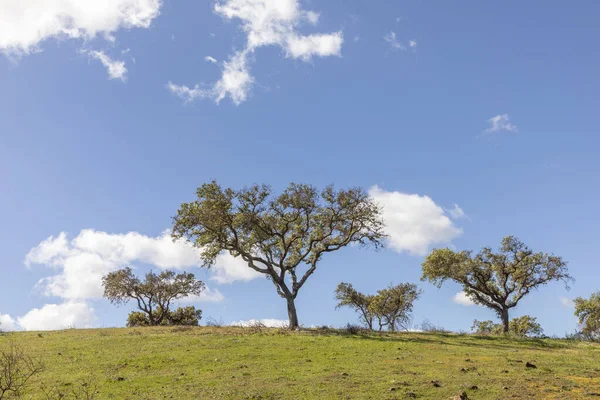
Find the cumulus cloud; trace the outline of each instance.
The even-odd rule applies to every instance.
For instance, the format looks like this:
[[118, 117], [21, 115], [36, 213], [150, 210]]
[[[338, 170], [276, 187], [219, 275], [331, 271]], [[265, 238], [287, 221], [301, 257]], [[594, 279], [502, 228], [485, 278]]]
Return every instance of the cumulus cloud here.
[[246, 263], [241, 258], [237, 257], [235, 258], [225, 253], [218, 256], [216, 264], [211, 268], [212, 272], [212, 275], [210, 279], [220, 284], [228, 284], [237, 281], [249, 281], [261, 277], [262, 274], [248, 267]]
[[239, 104], [247, 100], [255, 80], [250, 71], [249, 62], [256, 49], [266, 46], [276, 46], [282, 49], [287, 58], [309, 61], [314, 57], [340, 56], [343, 39], [342, 32], [303, 35], [297, 30], [301, 24], [315, 25], [318, 21], [319, 13], [303, 10], [297, 0], [219, 0], [214, 7], [214, 12], [227, 20], [239, 20], [247, 38], [245, 48], [233, 54], [223, 63], [222, 77], [213, 85], [204, 89], [198, 85], [191, 87], [170, 83], [166, 86], [171, 92], [188, 102], [198, 98], [211, 99], [218, 103], [226, 97], [230, 97], [235, 104]]
[[211, 289], [207, 287], [203, 290], [199, 296], [194, 296], [196, 295], [186, 297], [177, 301], [180, 303], [191, 304], [201, 303], [205, 303], [209, 302], [214, 303], [220, 302], [224, 300], [224, 297], [221, 292], [217, 289]]
[[[71, 300], [93, 299], [102, 297], [103, 292], [101, 280], [103, 276], [110, 272], [136, 263], [149, 265], [164, 269], [180, 269], [197, 267], [201, 265], [200, 251], [184, 241], [173, 242], [168, 230], [155, 238], [135, 232], [123, 234], [113, 234], [87, 229], [82, 231], [70, 240], [64, 231], [55, 237], [49, 237], [31, 250], [25, 258], [25, 264], [29, 267], [35, 264], [47, 266], [58, 272], [39, 281], [38, 286], [45, 295]], [[227, 253], [218, 257], [214, 270], [214, 281], [219, 282], [247, 281], [256, 277], [242, 268], [238, 261]], [[214, 300], [219, 294], [213, 293], [212, 298], [208, 292], [204, 298]]]
[[491, 133], [503, 131], [514, 132], [518, 132], [518, 126], [512, 123], [508, 114], [499, 114], [487, 120], [490, 125], [491, 126], [484, 131], [487, 133]]
[[245, 320], [235, 321], [230, 324], [230, 326], [244, 326], [242, 327], [254, 326], [258, 324], [261, 324], [267, 327], [271, 327], [278, 328], [286, 327], [290, 324], [288, 320], [272, 319], [251, 319], [249, 320]]
[[465, 306], [472, 306], [476, 304], [464, 291], [462, 291], [455, 294], [452, 299], [455, 303]]
[[205, 55], [204, 60], [211, 63], [217, 63], [217, 60], [211, 56], [206, 56]]
[[56, 330], [70, 328], [88, 328], [92, 327], [96, 319], [94, 309], [85, 302], [79, 301], [68, 301], [61, 304], [47, 304], [40, 308], [35, 308], [31, 310], [23, 316], [18, 318], [18, 324], [25, 330]]
[[124, 82], [126, 79], [127, 68], [125, 66], [125, 62], [117, 60], [113, 60], [102, 51], [90, 51], [86, 53], [92, 58], [99, 60], [104, 66], [107, 70], [110, 79], [119, 79]]
[[40, 50], [40, 46], [43, 41], [51, 39], [80, 39], [87, 40], [99, 36], [103, 36], [110, 40], [114, 40], [114, 33], [121, 29], [140, 28], [148, 28], [153, 20], [158, 16], [162, 4], [162, 0], [108, 0], [104, 1], [90, 0], [56, 0], [50, 1], [28, 0], [2, 0], [0, 4], [0, 52], [11, 55], [24, 55]]
[[18, 330], [18, 326], [17, 323], [14, 318], [7, 314], [0, 314], [0, 332], [7, 332], [14, 331]]
[[410, 48], [416, 49], [417, 45], [417, 42], [414, 40], [410, 40], [408, 44]]
[[373, 186], [369, 191], [370, 196], [383, 207], [383, 216], [386, 226], [386, 232], [389, 236], [389, 246], [399, 252], [407, 252], [414, 255], [426, 255], [433, 245], [446, 245], [463, 234], [462, 229], [454, 225], [453, 221], [447, 216], [443, 208], [439, 206], [429, 197], [416, 194], [408, 194], [396, 191], [387, 192], [377, 186]]

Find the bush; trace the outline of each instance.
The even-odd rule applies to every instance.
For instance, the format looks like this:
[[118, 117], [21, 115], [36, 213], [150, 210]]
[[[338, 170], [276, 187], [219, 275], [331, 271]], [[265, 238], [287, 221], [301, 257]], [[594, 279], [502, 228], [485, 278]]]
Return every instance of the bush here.
[[[198, 309], [198, 310], [193, 306], [188, 306], [184, 307], [180, 307], [173, 311], [168, 311], [160, 325], [167, 326], [198, 326], [202, 315], [202, 311]], [[129, 314], [127, 322], [127, 327], [142, 327], [151, 325], [150, 320], [147, 314], [142, 312], [134, 311]]]
[[22, 396], [27, 389], [31, 378], [35, 375], [43, 371], [44, 367], [42, 362], [27, 355], [22, 348], [12, 341], [8, 347], [0, 350], [0, 399], [12, 397], [18, 398]]
[[432, 323], [427, 319], [425, 319], [421, 324], [419, 327], [420, 330], [424, 332], [433, 333], [449, 333], [450, 331], [438, 325], [436, 325]]
[[[536, 318], [528, 315], [525, 315], [520, 317], [512, 319], [509, 323], [509, 334], [514, 336], [523, 337], [539, 337], [543, 335], [543, 330], [540, 324], [536, 322]], [[499, 335], [504, 333], [502, 325], [489, 320], [483, 321], [474, 320], [471, 330], [476, 334], [483, 335]]]

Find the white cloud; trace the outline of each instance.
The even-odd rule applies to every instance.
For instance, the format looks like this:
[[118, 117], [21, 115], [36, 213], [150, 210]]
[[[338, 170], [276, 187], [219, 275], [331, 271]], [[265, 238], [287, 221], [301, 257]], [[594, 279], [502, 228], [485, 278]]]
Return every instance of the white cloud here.
[[449, 210], [447, 210], [450, 215], [452, 219], [459, 219], [466, 218], [466, 214], [462, 208], [457, 204], [456, 205], [455, 203], [453, 208]]
[[282, 328], [289, 326], [289, 320], [271, 319], [251, 319], [249, 320], [245, 320], [235, 321], [230, 324], [230, 326], [241, 326], [245, 327], [252, 326], [259, 324], [259, 323], [267, 327]]
[[382, 38], [390, 45], [390, 47], [394, 50], [406, 50], [406, 48], [402, 43], [397, 40], [396, 33], [392, 31], [391, 31]]
[[408, 194], [395, 191], [391, 192], [385, 191], [374, 185], [369, 191], [370, 196], [383, 207], [383, 218], [386, 224], [386, 232], [389, 236], [389, 245], [398, 252], [407, 252], [414, 255], [425, 255], [433, 245], [448, 244], [453, 240], [462, 235], [462, 229], [454, 225], [452, 221], [445, 213], [442, 207], [438, 206], [430, 197], [416, 194]]
[[302, 10], [298, 0], [218, 0], [214, 7], [215, 13], [229, 20], [235, 19], [241, 21], [242, 29], [247, 34], [247, 41], [244, 49], [233, 54], [223, 64], [222, 78], [206, 90], [196, 85], [192, 88], [187, 86], [177, 85], [170, 82], [167, 86], [169, 90], [187, 102], [200, 98], [211, 99], [218, 103], [228, 95], [236, 105], [246, 101], [255, 81], [248, 66], [250, 58], [258, 48], [266, 46], [278, 46], [283, 50], [287, 58], [291, 58], [309, 61], [315, 56], [321, 57], [341, 55], [341, 48], [343, 41], [343, 36], [341, 32], [322, 34], [301, 35], [298, 31], [298, 27], [302, 24], [314, 25], [318, 22], [319, 14], [315, 12]]
[[205, 55], [204, 60], [211, 63], [217, 63], [217, 60], [211, 56], [206, 56]]
[[119, 29], [142, 28], [148, 28], [153, 20], [159, 15], [159, 11], [162, 4], [162, 0], [60, 0], [44, 1], [36, 0], [1, 0], [0, 5], [0, 53], [19, 56], [28, 54], [39, 50], [42, 42], [49, 39], [80, 39], [87, 40], [99, 36], [103, 36], [110, 41], [114, 41], [114, 35]]
[[35, 308], [31, 310], [23, 316], [18, 318], [18, 324], [25, 330], [56, 330], [70, 328], [88, 328], [92, 327], [96, 319], [94, 309], [84, 302], [73, 301], [69, 301], [61, 304], [47, 304], [40, 308]]
[[0, 332], [7, 332], [14, 331], [18, 330], [18, 326], [16, 321], [10, 315], [6, 314], [0, 314]]
[[210, 302], [213, 303], [217, 303], [223, 301], [224, 297], [221, 292], [217, 289], [211, 289], [206, 287], [199, 296], [189, 296], [185, 298], [178, 300], [179, 303], [189, 304], [204, 303]]
[[518, 132], [518, 127], [511, 122], [508, 114], [499, 114], [489, 119], [490, 127], [484, 132], [490, 133], [504, 131], [514, 132]]
[[414, 40], [410, 40], [409, 43], [409, 47], [415, 49], [416, 49], [417, 45], [417, 42]]
[[455, 294], [452, 299], [455, 303], [465, 306], [472, 306], [477, 304], [463, 291], [462, 291]]
[[566, 307], [571, 308], [575, 308], [575, 304], [574, 304], [573, 300], [566, 297], [560, 297], [560, 302]]
[[125, 62], [112, 59], [103, 52], [101, 51], [90, 51], [86, 53], [92, 58], [99, 60], [106, 68], [110, 79], [119, 79], [124, 82], [126, 79], [127, 68], [125, 66]]
[[[197, 267], [201, 265], [200, 251], [184, 241], [173, 241], [168, 230], [156, 237], [151, 237], [135, 232], [123, 234], [113, 234], [87, 229], [82, 231], [71, 240], [64, 231], [56, 237], [48, 237], [26, 255], [25, 264], [29, 267], [34, 264], [45, 265], [57, 271], [57, 274], [41, 279], [38, 285], [45, 295], [72, 300], [94, 299], [102, 297], [103, 291], [101, 280], [103, 276], [110, 272], [135, 263], [145, 264], [163, 269], [180, 269]], [[238, 280], [246, 281], [254, 278], [259, 274], [240, 263], [240, 259], [234, 259], [230, 254], [221, 254], [217, 259], [217, 263], [212, 269], [214, 275], [212, 279], [219, 283], [230, 282]]]
[[238, 281], [249, 281], [260, 277], [263, 275], [248, 267], [246, 263], [239, 257], [235, 258], [224, 253], [218, 256], [216, 265], [212, 267], [213, 275], [210, 279], [220, 284], [226, 284]]

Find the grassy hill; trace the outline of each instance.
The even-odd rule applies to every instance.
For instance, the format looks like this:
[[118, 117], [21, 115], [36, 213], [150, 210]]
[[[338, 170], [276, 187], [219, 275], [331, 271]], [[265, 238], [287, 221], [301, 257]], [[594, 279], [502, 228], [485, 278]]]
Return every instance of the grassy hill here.
[[[30, 354], [44, 359], [45, 370], [33, 380], [27, 398], [44, 398], [39, 386], [54, 387], [65, 392], [78, 388], [82, 383], [98, 386], [97, 398], [106, 399], [401, 399], [409, 398], [447, 399], [466, 391], [469, 399], [571, 399], [600, 397], [600, 346], [582, 342], [558, 340], [523, 340], [450, 334], [409, 333], [349, 335], [333, 331], [309, 331], [293, 332], [275, 329], [225, 328], [164, 328], [72, 330], [40, 333], [28, 332], [0, 335], [0, 347], [14, 339]], [[526, 362], [534, 363], [538, 368], [526, 368]]]

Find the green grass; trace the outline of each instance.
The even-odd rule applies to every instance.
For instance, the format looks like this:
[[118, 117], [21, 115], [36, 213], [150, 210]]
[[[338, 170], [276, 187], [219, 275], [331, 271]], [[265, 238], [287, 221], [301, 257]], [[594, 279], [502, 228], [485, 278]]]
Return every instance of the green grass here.
[[[566, 399], [589, 398], [600, 394], [600, 345], [582, 342], [559, 340], [521, 340], [498, 337], [479, 337], [467, 335], [414, 333], [349, 335], [331, 331], [309, 331], [293, 332], [275, 329], [264, 329], [259, 332], [241, 328], [163, 328], [70, 330], [42, 333], [26, 332], [0, 335], [0, 347], [14, 339], [30, 354], [44, 360], [46, 368], [33, 382], [27, 398], [41, 398], [40, 385], [58, 385], [64, 389], [78, 385], [84, 379], [98, 384], [98, 398], [107, 399], [400, 399], [408, 398], [447, 399], [466, 391], [470, 399]], [[538, 368], [526, 368], [526, 362], [533, 362]], [[438, 381], [441, 387], [435, 387], [431, 381]]]

